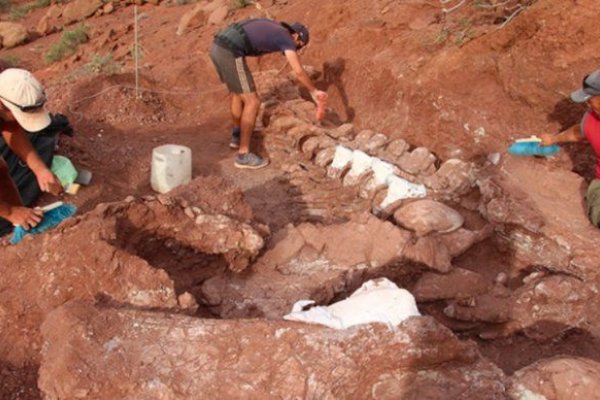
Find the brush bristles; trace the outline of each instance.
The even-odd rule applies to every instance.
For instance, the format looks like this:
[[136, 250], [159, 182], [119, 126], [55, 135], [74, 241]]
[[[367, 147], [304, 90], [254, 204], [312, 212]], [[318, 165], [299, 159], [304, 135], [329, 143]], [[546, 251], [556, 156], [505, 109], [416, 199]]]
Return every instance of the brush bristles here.
[[23, 229], [21, 226], [16, 226], [13, 232], [13, 235], [10, 241], [13, 245], [18, 243], [28, 234], [38, 234], [46, 231], [56, 226], [66, 219], [74, 215], [77, 210], [76, 206], [69, 204], [63, 204], [44, 213], [42, 221], [36, 226], [28, 230]]

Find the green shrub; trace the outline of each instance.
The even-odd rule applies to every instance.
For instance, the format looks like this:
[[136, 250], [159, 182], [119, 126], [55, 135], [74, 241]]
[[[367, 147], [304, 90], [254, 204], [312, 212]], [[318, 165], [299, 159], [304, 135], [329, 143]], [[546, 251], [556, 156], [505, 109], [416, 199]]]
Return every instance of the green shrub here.
[[87, 32], [87, 27], [81, 25], [73, 30], [63, 32], [60, 40], [51, 47], [44, 57], [47, 63], [52, 63], [62, 59], [67, 56], [74, 53], [80, 44], [87, 42], [89, 40]]
[[9, 0], [0, 0], [0, 11], [3, 12], [4, 12], [10, 9], [11, 5], [11, 1]]
[[447, 28], [443, 27], [436, 35], [433, 39], [433, 44], [438, 45], [444, 44], [448, 38], [450, 34], [449, 30]]
[[90, 62], [86, 64], [85, 69], [88, 73], [101, 74], [113, 75], [121, 71], [121, 65], [113, 60], [111, 52], [104, 55], [95, 54]]
[[16, 21], [21, 19], [24, 18], [28, 11], [27, 7], [25, 6], [11, 6], [10, 9], [8, 18], [12, 21]]
[[252, 4], [252, 2], [248, 0], [232, 0], [231, 3], [231, 8], [234, 9], [238, 9], [246, 7], [248, 5]]
[[2, 64], [7, 67], [11, 68], [18, 67], [20, 61], [18, 57], [10, 55], [5, 55], [7, 56], [0, 57], [0, 64]]
[[136, 58], [139, 60], [143, 59], [145, 52], [144, 47], [138, 44], [138, 46], [134, 43], [130, 52], [131, 57], [135, 60]]
[[0, 0], [0, 11], [6, 11], [6, 9], [9, 9], [9, 19], [13, 21], [19, 20], [21, 19], [32, 10], [49, 6], [52, 2], [49, 0], [36, 0], [27, 4], [18, 6], [11, 6], [9, 0]]
[[32, 4], [32, 9], [37, 8], [42, 8], [50, 6], [51, 2], [51, 0], [35, 0]]

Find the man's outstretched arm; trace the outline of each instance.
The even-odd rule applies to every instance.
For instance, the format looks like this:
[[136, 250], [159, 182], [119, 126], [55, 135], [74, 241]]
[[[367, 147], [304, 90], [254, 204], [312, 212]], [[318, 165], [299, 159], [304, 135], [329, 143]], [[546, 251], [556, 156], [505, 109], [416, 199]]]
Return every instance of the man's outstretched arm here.
[[562, 143], [567, 142], [577, 142], [583, 140], [584, 138], [581, 133], [581, 125], [577, 124], [557, 134], [544, 134], [540, 135], [542, 145], [547, 146], [554, 144]]
[[21, 225], [25, 230], [35, 226], [41, 221], [42, 215], [42, 211], [25, 207], [23, 205], [16, 186], [10, 176], [7, 164], [4, 159], [0, 156], [0, 217], [4, 218], [15, 225]]
[[313, 99], [313, 100], [317, 101], [318, 98], [322, 96], [326, 96], [326, 93], [317, 89], [308, 75], [302, 66], [298, 55], [296, 51], [290, 50], [286, 50], [284, 53], [292, 69], [296, 76], [296, 78], [302, 85], [308, 89]]
[[27, 138], [25, 133], [16, 121], [3, 122], [2, 135], [6, 143], [17, 156], [27, 164], [34, 174], [42, 191], [51, 193], [56, 195], [62, 192], [62, 187], [57, 177], [52, 173], [41, 159]]

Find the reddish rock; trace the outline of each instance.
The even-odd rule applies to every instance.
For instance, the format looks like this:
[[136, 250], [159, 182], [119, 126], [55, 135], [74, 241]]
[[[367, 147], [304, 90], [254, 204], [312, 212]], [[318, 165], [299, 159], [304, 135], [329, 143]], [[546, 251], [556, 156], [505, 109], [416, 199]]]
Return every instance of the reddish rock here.
[[[297, 227], [289, 226], [275, 235], [271, 241], [276, 244], [266, 252], [252, 267], [252, 276], [215, 276], [202, 284], [202, 293], [213, 312], [223, 317], [258, 316], [270, 318], [278, 318], [290, 312], [294, 303], [301, 299], [313, 299], [319, 304], [328, 303], [348, 285], [358, 284], [353, 280], [367, 270], [374, 272], [395, 261], [400, 261], [410, 234], [369, 214], [364, 215], [347, 223], [328, 226], [321, 226], [310, 224], [302, 224]], [[401, 275], [410, 272], [400, 269], [396, 272]]]
[[434, 301], [438, 300], [466, 298], [482, 294], [486, 292], [489, 286], [480, 274], [464, 269], [456, 268], [447, 274], [425, 273], [419, 280], [412, 291], [417, 301]]
[[403, 256], [412, 261], [426, 266], [442, 273], [446, 273], [450, 271], [452, 267], [452, 257], [447, 247], [445, 246], [441, 246], [438, 240], [434, 237], [422, 237], [417, 239], [413, 242], [409, 242], [403, 252]]
[[520, 332], [531, 338], [538, 340], [547, 340], [559, 336], [569, 330], [578, 328], [589, 332], [595, 336], [600, 335], [600, 318], [597, 311], [600, 306], [600, 301], [597, 294], [600, 287], [600, 282], [598, 278], [584, 282], [576, 278], [562, 275], [534, 277], [515, 291], [510, 320], [503, 328], [502, 333], [505, 335]]
[[428, 199], [416, 200], [398, 209], [394, 214], [394, 220], [399, 224], [405, 228], [414, 231], [416, 235], [421, 237], [433, 233], [448, 233], [458, 229], [464, 224], [464, 219], [458, 212], [442, 203]]
[[224, 22], [226, 18], [229, 13], [229, 6], [227, 5], [223, 5], [211, 12], [208, 18], [208, 23], [212, 25], [222, 25]]
[[461, 398], [504, 399], [504, 373], [480, 356], [473, 342], [461, 342], [451, 332], [429, 317], [414, 317], [405, 321], [394, 331], [381, 324], [372, 324], [340, 331], [306, 324], [282, 321], [241, 320], [237, 321], [203, 320], [177, 315], [121, 309], [96, 308], [82, 303], [72, 302], [50, 314], [43, 326], [45, 344], [38, 386], [47, 398], [115, 399], [120, 398], [194, 398], [200, 393], [206, 398], [319, 398], [324, 399], [351, 398], [355, 399], [370, 398], [388, 399]]
[[52, 19], [55, 19], [60, 18], [63, 12], [62, 8], [57, 4], [52, 4], [47, 10], [45, 16]]
[[39, 34], [43, 36], [47, 35], [53, 31], [53, 28], [50, 23], [50, 18], [46, 15], [41, 18], [36, 26], [36, 27], [35, 31]]
[[409, 242], [403, 251], [402, 256], [409, 260], [416, 262], [443, 273], [449, 272], [452, 267], [452, 260], [465, 252], [477, 243], [489, 237], [492, 232], [489, 227], [485, 227], [478, 231], [472, 231], [464, 229], [459, 229], [451, 233], [431, 235], [417, 238]]
[[395, 163], [403, 154], [409, 150], [410, 146], [405, 140], [401, 139], [395, 139], [388, 144], [385, 149], [381, 151], [381, 157], [385, 160], [389, 162]]
[[475, 297], [453, 301], [444, 310], [444, 314], [449, 317], [464, 321], [473, 321], [497, 323], [502, 323], [510, 321], [511, 317], [513, 299], [509, 291], [505, 288], [501, 286], [496, 286], [490, 293], [486, 293]]
[[450, 199], [456, 199], [469, 193], [475, 187], [476, 173], [475, 166], [471, 163], [455, 159], [451, 159], [444, 162], [434, 174], [424, 179], [423, 183], [437, 193], [442, 195]]
[[399, 167], [410, 174], [417, 176], [418, 175], [430, 176], [436, 171], [435, 168], [436, 157], [425, 147], [419, 147], [408, 153], [404, 153], [396, 162]]
[[600, 238], [600, 231], [592, 226], [588, 221], [584, 207], [581, 188], [586, 186], [582, 178], [569, 171], [554, 169], [528, 158], [506, 157], [499, 165], [481, 174], [478, 183], [482, 196], [480, 203], [480, 210], [486, 219], [493, 223], [504, 227], [502, 237], [514, 255], [516, 267], [524, 268], [531, 265], [542, 265], [554, 271], [558, 271], [583, 278], [592, 278], [598, 274], [598, 258], [596, 250], [596, 243]]
[[68, 3], [63, 10], [62, 15], [65, 24], [70, 24], [76, 22], [81, 21], [88, 17], [92, 15], [103, 6], [102, 0], [75, 0], [75, 1]]
[[203, 10], [207, 13], [210, 13], [226, 5], [227, 4], [227, 0], [214, 0], [212, 1], [201, 2], [204, 6]]
[[272, 119], [270, 123], [270, 127], [281, 131], [291, 129], [297, 126], [305, 125], [304, 121], [294, 116], [285, 116], [278, 118]]
[[18, 46], [22, 44], [26, 41], [28, 36], [27, 29], [24, 25], [18, 23], [10, 22], [0, 22], [0, 35], [2, 47], [6, 48], [10, 48]]
[[335, 129], [330, 131], [329, 130], [329, 135], [334, 138], [337, 139], [345, 138], [348, 139], [353, 139], [353, 138], [355, 134], [355, 129], [354, 125], [350, 123], [346, 123], [346, 124], [341, 125]]
[[110, 3], [106, 3], [102, 8], [103, 14], [109, 14], [113, 12], [114, 10], [114, 5], [111, 1]]
[[205, 23], [207, 19], [207, 17], [203, 10], [204, 8], [202, 3], [196, 5], [193, 9], [184, 14], [181, 18], [178, 25], [176, 33], [177, 35], [181, 35], [190, 28], [201, 25]]
[[304, 155], [305, 159], [312, 160], [315, 155], [315, 154], [319, 149], [320, 138], [317, 136], [313, 136], [305, 140], [302, 144], [301, 150]]
[[375, 131], [367, 129], [360, 131], [354, 138], [348, 146], [356, 150], [361, 150], [366, 148], [371, 139], [376, 133]]
[[[46, 314], [56, 307], [71, 299], [91, 300], [100, 295], [121, 303], [150, 308], [177, 309], [177, 291], [193, 290], [193, 284], [180, 280], [180, 269], [190, 277], [194, 277], [194, 270], [200, 268], [195, 274], [206, 274], [215, 257], [222, 257], [224, 264], [237, 271], [247, 267], [251, 258], [256, 256], [264, 244], [262, 237], [248, 225], [222, 215], [205, 213], [195, 206], [191, 216], [167, 196], [158, 199], [150, 198], [145, 201], [135, 200], [110, 204], [101, 204], [93, 211], [81, 217], [68, 220], [56, 229], [35, 237], [29, 236], [17, 245], [4, 249], [0, 271], [5, 278], [0, 285], [1, 320], [0, 325], [3, 335], [0, 341], [0, 354], [4, 360], [16, 363], [37, 360], [40, 345], [39, 326]], [[20, 264], [25, 256], [30, 260], [26, 269], [13, 267]], [[207, 271], [202, 273], [201, 267], [207, 267]]]
[[335, 153], [335, 147], [329, 147], [324, 149], [323, 149], [318, 152], [315, 157], [314, 160], [315, 165], [320, 166], [318, 167], [326, 168], [332, 161], [334, 157]]
[[376, 133], [370, 137], [368, 141], [360, 146], [359, 149], [369, 154], [373, 155], [377, 153], [381, 149], [389, 142], [389, 138], [384, 134], [380, 133]]
[[230, 181], [222, 177], [212, 176], [201, 177], [195, 178], [188, 184], [175, 188], [168, 193], [168, 196], [180, 203], [184, 207], [197, 207], [210, 214], [221, 214], [248, 223], [252, 222], [253, 214], [251, 207], [247, 203], [241, 190]]
[[511, 399], [518, 400], [534, 399], [557, 400], [585, 400], [598, 398], [600, 391], [600, 363], [591, 359], [579, 358], [557, 357], [555, 358], [541, 360], [518, 371], [510, 379], [508, 394]]

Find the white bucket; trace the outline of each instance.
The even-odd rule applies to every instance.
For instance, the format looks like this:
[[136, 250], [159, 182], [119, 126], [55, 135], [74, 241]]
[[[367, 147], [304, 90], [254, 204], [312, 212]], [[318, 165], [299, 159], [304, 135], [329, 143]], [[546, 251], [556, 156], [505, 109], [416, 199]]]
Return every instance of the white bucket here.
[[192, 173], [192, 164], [191, 149], [185, 146], [170, 144], [157, 147], [153, 149], [151, 171], [151, 185], [152, 189], [160, 193], [165, 193], [176, 187], [190, 182]]

